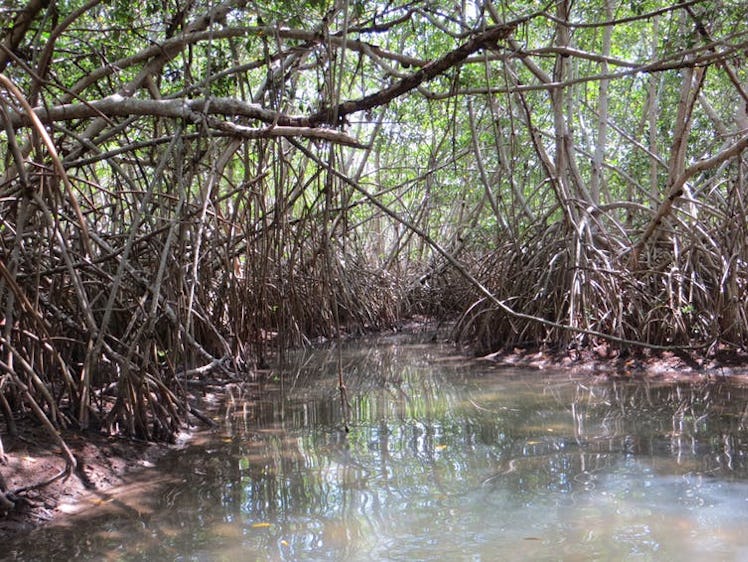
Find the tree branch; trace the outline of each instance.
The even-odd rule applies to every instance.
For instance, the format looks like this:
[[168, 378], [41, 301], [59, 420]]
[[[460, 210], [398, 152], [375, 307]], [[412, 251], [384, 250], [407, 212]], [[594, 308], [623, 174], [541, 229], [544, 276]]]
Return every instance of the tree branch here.
[[362, 149], [367, 147], [345, 133], [329, 128], [294, 127], [288, 126], [273, 126], [265, 128], [251, 128], [224, 121], [210, 120], [209, 125], [214, 128], [233, 136], [249, 139], [288, 137], [300, 137], [332, 142], [336, 144]]
[[26, 8], [20, 10], [13, 24], [6, 34], [3, 44], [4, 49], [0, 51], [0, 73], [4, 70], [10, 61], [11, 58], [9, 53], [14, 52], [20, 44], [29, 28], [39, 12], [46, 8], [49, 4], [49, 0], [30, 0]]
[[515, 29], [517, 22], [492, 26], [485, 31], [476, 35], [464, 44], [399, 81], [389, 87], [357, 100], [350, 100], [342, 103], [335, 107], [324, 107], [306, 121], [300, 124], [314, 127], [323, 124], [338, 124], [332, 122], [337, 118], [338, 122], [342, 122], [347, 115], [361, 111], [365, 111], [386, 104], [392, 100], [418, 87], [424, 82], [431, 80], [464, 61], [468, 56], [482, 49], [492, 49], [497, 48], [497, 42], [506, 39]]
[[[162, 100], [129, 98], [118, 93], [98, 100], [74, 104], [67, 104], [51, 107], [36, 107], [34, 112], [42, 123], [49, 124], [60, 121], [67, 121], [105, 116], [110, 117], [123, 117], [135, 115], [185, 119], [190, 122], [200, 122], [204, 115], [223, 115], [249, 118], [272, 124], [282, 119], [287, 122], [298, 118], [289, 117], [264, 108], [259, 105], [232, 98], [217, 98], [188, 100], [182, 99], [172, 99]], [[30, 115], [13, 112], [9, 112], [12, 127], [22, 127], [31, 125]]]
[[655, 215], [651, 220], [641, 238], [633, 248], [632, 255], [632, 263], [637, 264], [639, 256], [665, 216], [669, 214], [675, 202], [683, 193], [683, 187], [688, 180], [699, 172], [716, 167], [729, 159], [737, 156], [748, 147], [748, 134], [733, 144], [710, 158], [698, 161], [685, 169], [673, 182], [668, 192], [667, 198], [662, 202]]
[[[66, 104], [48, 108], [38, 107], [34, 111], [43, 123], [106, 116], [150, 115], [171, 118], [180, 118], [199, 123], [203, 114], [220, 114], [246, 117], [279, 126], [315, 128], [325, 124], [338, 125], [347, 115], [387, 104], [392, 100], [416, 88], [424, 82], [431, 80], [464, 61], [470, 55], [482, 49], [496, 49], [498, 41], [506, 39], [515, 29], [517, 22], [491, 27], [435, 61], [428, 64], [389, 87], [359, 99], [342, 102], [336, 107], [324, 107], [318, 112], [308, 117], [290, 116], [266, 109], [258, 105], [231, 98], [212, 98], [208, 100], [145, 100], [135, 99], [120, 93], [95, 101], [77, 104]], [[30, 125], [29, 116], [16, 113], [11, 115], [11, 124], [15, 127]], [[339, 123], [333, 123], [336, 115]]]

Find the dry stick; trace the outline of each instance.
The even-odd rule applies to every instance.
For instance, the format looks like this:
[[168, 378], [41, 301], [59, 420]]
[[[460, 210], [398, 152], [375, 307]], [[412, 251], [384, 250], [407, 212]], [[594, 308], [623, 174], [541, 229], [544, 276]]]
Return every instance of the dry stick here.
[[90, 374], [100, 354], [103, 342], [108, 330], [110, 320], [114, 310], [115, 301], [123, 282], [130, 256], [142, 218], [151, 199], [156, 186], [162, 181], [163, 175], [173, 150], [181, 140], [181, 128], [175, 134], [169, 147], [165, 152], [155, 172], [155, 176], [150, 183], [139, 206], [135, 210], [129, 234], [120, 258], [117, 269], [104, 310], [104, 313], [94, 345], [89, 345], [82, 375], [83, 383], [83, 388], [80, 394], [80, 417], [79, 422], [84, 429], [88, 424], [88, 410], [89, 390], [88, 386]]
[[[12, 368], [6, 363], [0, 360], [0, 368], [10, 375], [12, 383], [18, 387], [22, 392], [28, 404], [34, 412], [38, 420], [53, 439], [57, 442], [64, 454], [66, 461], [66, 468], [59, 474], [44, 484], [51, 482], [71, 472], [76, 468], [77, 464], [75, 457], [53, 424], [34, 398], [28, 386], [20, 379]], [[38, 379], [38, 377], [31, 367], [13, 347], [3, 338], [2, 343], [8, 347], [24, 369], [29, 375]], [[20, 491], [31, 488], [27, 487]]]
[[49, 0], [31, 0], [24, 9], [18, 10], [16, 18], [12, 25], [8, 25], [8, 31], [5, 35], [2, 45], [5, 49], [0, 50], [0, 72], [4, 71], [11, 58], [8, 54], [16, 51], [17, 48], [24, 38], [26, 33], [33, 23], [38, 13], [45, 9], [49, 3]]
[[69, 201], [78, 221], [81, 233], [81, 240], [86, 256], [92, 256], [90, 246], [87, 225], [77, 201], [72, 186], [52, 140], [43, 125], [22, 93], [9, 78], [0, 73], [0, 82], [6, 89], [10, 93], [14, 96], [21, 105], [28, 116], [35, 130], [40, 136], [46, 147], [53, 162], [54, 168], [60, 178], [63, 182]]
[[640, 240], [632, 249], [632, 259], [635, 264], [641, 252], [662, 221], [670, 212], [676, 199], [682, 196], [685, 183], [692, 177], [702, 171], [713, 168], [738, 155], [748, 147], [748, 134], [732, 145], [710, 158], [701, 160], [685, 169], [674, 181], [665, 200], [661, 204], [657, 212], [650, 222]]
[[[441, 255], [472, 285], [489, 300], [507, 314], [513, 317], [533, 322], [556, 329], [592, 336], [624, 345], [664, 351], [674, 351], [700, 349], [707, 346], [669, 346], [637, 341], [597, 331], [563, 324], [514, 310], [503, 301], [499, 299], [468, 271], [465, 266], [450, 253], [443, 248], [430, 236], [417, 226], [400, 216], [374, 197], [363, 187], [340, 172], [332, 168], [328, 168], [330, 173], [334, 174], [361, 194], [375, 206], [392, 218], [421, 237], [435, 250]], [[327, 167], [327, 165], [312, 152], [294, 140], [288, 139], [291, 143], [320, 166]], [[748, 146], [748, 136], [745, 140]]]

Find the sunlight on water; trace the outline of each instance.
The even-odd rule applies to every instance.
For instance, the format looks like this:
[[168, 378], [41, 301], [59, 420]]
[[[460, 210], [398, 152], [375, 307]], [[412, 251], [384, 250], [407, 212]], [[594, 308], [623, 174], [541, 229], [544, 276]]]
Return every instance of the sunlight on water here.
[[[257, 385], [232, 387], [230, 400], [215, 416], [219, 429], [200, 436], [191, 447], [167, 457], [157, 469], [121, 489], [104, 503], [99, 499], [62, 524], [36, 532], [8, 548], [6, 559], [219, 560], [658, 560], [748, 560], [748, 534], [743, 529], [748, 506], [748, 472], [746, 462], [746, 390], [722, 383], [663, 385], [570, 378], [567, 374], [508, 370], [446, 356], [450, 349], [397, 339], [347, 346], [342, 354], [330, 349], [290, 357], [278, 382], [258, 398]], [[344, 370], [348, 392], [347, 432], [337, 389], [338, 362]]]

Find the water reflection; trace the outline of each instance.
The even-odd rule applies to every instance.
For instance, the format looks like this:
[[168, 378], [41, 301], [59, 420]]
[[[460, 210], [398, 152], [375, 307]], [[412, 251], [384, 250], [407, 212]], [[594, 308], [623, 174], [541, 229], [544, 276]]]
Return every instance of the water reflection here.
[[[7, 548], [8, 558], [160, 560], [272, 560], [555, 559], [696, 558], [707, 554], [732, 560], [748, 554], [748, 538], [741, 529], [748, 500], [746, 456], [746, 389], [722, 383], [662, 385], [572, 379], [560, 373], [545, 375], [468, 364], [439, 346], [385, 340], [375, 343], [293, 356], [272, 385], [237, 384], [217, 417], [221, 430], [200, 437], [194, 445], [167, 458], [159, 467], [159, 481], [137, 481], [67, 522], [73, 527], [46, 528]], [[345, 373], [350, 408], [344, 415], [337, 393], [338, 368]]]

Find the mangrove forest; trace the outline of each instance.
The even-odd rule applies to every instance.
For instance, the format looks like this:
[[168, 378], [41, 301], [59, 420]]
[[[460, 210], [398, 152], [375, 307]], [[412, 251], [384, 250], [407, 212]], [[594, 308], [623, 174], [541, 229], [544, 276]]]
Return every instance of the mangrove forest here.
[[[691, 0], [675, 3], [646, 0], [144, 0], [5, 0], [0, 6], [0, 400], [4, 436], [16, 434], [21, 417], [32, 419], [56, 441], [69, 473], [77, 462], [61, 433], [63, 428], [169, 442], [184, 424], [205, 418], [189, 397], [200, 380], [250, 378], [286, 349], [394, 328], [417, 319], [451, 323], [450, 337], [478, 356], [522, 346], [560, 350], [606, 348], [613, 353], [642, 349], [699, 354], [746, 350], [748, 336], [748, 6], [741, 0]], [[10, 504], [0, 477], [0, 510]]]

